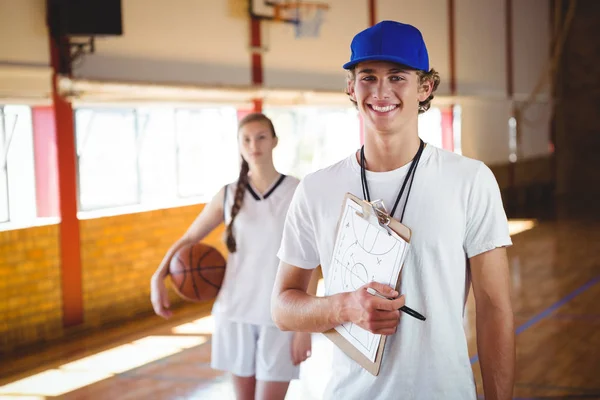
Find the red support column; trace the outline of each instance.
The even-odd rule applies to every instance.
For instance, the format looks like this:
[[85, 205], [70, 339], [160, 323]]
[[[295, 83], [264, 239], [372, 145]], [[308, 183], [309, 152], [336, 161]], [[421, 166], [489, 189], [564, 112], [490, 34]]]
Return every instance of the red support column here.
[[260, 99], [253, 99], [252, 102], [253, 103], [252, 108], [241, 108], [237, 109], [237, 117], [238, 121], [239, 121], [248, 115], [252, 113], [258, 112], [258, 113], [262, 112], [262, 100]]
[[449, 30], [448, 34], [449, 38], [449, 55], [450, 95], [455, 96], [457, 91], [456, 76], [456, 52], [455, 17], [455, 4], [454, 0], [448, 0], [448, 20]]
[[[448, 21], [449, 69], [450, 81], [449, 83], [451, 96], [457, 96], [456, 64], [456, 32], [455, 9], [455, 0], [448, 0]], [[452, 104], [441, 110], [442, 114], [442, 147], [447, 150], [454, 151], [454, 130], [453, 126], [454, 108], [454, 104]]]
[[[263, 74], [262, 55], [260, 49], [262, 45], [261, 40], [261, 20], [256, 18], [250, 18], [250, 43], [252, 55], [251, 56], [251, 77], [253, 86], [262, 86], [263, 82]], [[262, 99], [253, 99], [253, 112], [262, 112]]]
[[263, 103], [262, 99], [254, 99], [253, 102], [253, 111], [256, 112], [262, 112], [263, 107]]
[[[54, 37], [50, 36], [50, 44], [51, 62], [53, 69], [53, 119], [56, 142], [58, 169], [59, 206], [61, 219], [60, 226], [60, 243], [63, 319], [63, 326], [68, 327], [78, 325], [83, 322], [83, 309], [82, 276], [79, 221], [77, 217], [78, 206], [77, 201], [77, 170], [75, 131], [72, 105], [60, 96], [57, 89], [57, 78], [60, 71], [65, 71], [65, 58], [60, 55], [61, 50], [66, 53], [65, 47], [60, 47]], [[58, 41], [67, 42], [67, 38], [62, 38]]]
[[58, 217], [60, 214], [59, 206], [58, 173], [57, 142], [54, 110], [52, 106], [39, 106], [32, 108], [32, 113], [34, 156], [36, 191], [37, 213], [37, 217]]
[[506, 68], [507, 90], [507, 96], [512, 99], [514, 92], [514, 80], [513, 57], [513, 37], [512, 30], [513, 32], [512, 13], [512, 0], [506, 0], [505, 9], [506, 15], [506, 19], [505, 23], [506, 27]]
[[369, 2], [369, 26], [373, 26], [375, 25], [377, 20], [376, 9], [376, 0], [368, 0]]
[[261, 20], [254, 18], [250, 18], [250, 42], [252, 54], [251, 60], [252, 76], [252, 84], [259, 86], [263, 84], [263, 78], [262, 55], [260, 51], [261, 45]]

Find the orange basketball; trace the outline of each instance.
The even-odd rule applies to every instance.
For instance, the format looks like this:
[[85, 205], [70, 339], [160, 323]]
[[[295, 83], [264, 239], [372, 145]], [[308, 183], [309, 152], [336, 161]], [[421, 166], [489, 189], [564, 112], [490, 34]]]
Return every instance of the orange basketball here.
[[219, 251], [208, 245], [202, 243], [198, 243], [193, 245], [187, 245], [179, 249], [172, 258], [170, 264], [170, 276], [175, 290], [183, 299], [194, 302], [198, 302], [210, 300], [216, 298], [222, 284], [225, 273], [226, 261]]

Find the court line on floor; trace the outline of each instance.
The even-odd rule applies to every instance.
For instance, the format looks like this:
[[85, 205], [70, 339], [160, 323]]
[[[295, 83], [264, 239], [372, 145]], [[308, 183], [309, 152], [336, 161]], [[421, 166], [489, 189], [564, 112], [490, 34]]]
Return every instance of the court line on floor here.
[[[595, 277], [580, 287], [576, 289], [564, 297], [531, 318], [516, 328], [515, 335], [519, 335], [543, 319], [547, 317], [559, 308], [564, 305], [596, 284], [600, 281], [600, 275]], [[471, 364], [472, 365], [479, 361], [479, 357], [476, 353], [470, 360]]]

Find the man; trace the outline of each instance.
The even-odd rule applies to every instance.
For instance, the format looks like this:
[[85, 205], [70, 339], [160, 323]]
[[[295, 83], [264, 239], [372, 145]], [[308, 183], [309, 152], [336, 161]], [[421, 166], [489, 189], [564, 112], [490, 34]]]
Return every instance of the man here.
[[[343, 161], [307, 176], [298, 187], [288, 213], [279, 255], [281, 262], [273, 293], [272, 312], [276, 324], [283, 330], [322, 332], [346, 322], [352, 322], [374, 333], [388, 335], [379, 376], [373, 376], [336, 348], [330, 381], [326, 393], [327, 399], [476, 399], [476, 393], [463, 326], [464, 305], [472, 282], [476, 302], [478, 351], [486, 400], [512, 398], [515, 350], [507, 257], [504, 247], [512, 244], [497, 182], [489, 169], [481, 162], [423, 144], [418, 135], [418, 114], [427, 110], [439, 81], [438, 73], [429, 68], [428, 53], [421, 34], [415, 27], [391, 21], [384, 21], [357, 34], [353, 40], [351, 60], [343, 66], [348, 72], [347, 93], [363, 117], [365, 130], [365, 147]], [[411, 248], [402, 271], [400, 295], [388, 286], [372, 281], [355, 291], [323, 297], [310, 296], [306, 292], [312, 269], [321, 264], [326, 282], [330, 275], [337, 221], [345, 192], [370, 200], [382, 199], [389, 211], [396, 202], [393, 215], [412, 230]], [[421, 321], [398, 311], [405, 304], [427, 317]], [[368, 293], [368, 286], [375, 289], [390, 299], [381, 299]]]

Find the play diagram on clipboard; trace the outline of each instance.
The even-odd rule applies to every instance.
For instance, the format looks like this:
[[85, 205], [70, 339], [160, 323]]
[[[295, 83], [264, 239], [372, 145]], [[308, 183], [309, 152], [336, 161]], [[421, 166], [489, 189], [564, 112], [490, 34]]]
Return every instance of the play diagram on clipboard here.
[[[401, 269], [409, 247], [408, 242], [389, 228], [385, 229], [366, 214], [366, 203], [348, 193], [345, 199], [345, 203], [340, 216], [331, 266], [331, 271], [326, 282], [325, 295], [331, 295], [344, 292], [351, 292], [372, 281], [380, 282], [395, 288], [399, 280]], [[381, 335], [374, 334], [352, 323], [346, 323], [333, 329], [370, 362], [374, 363], [383, 344]]]

